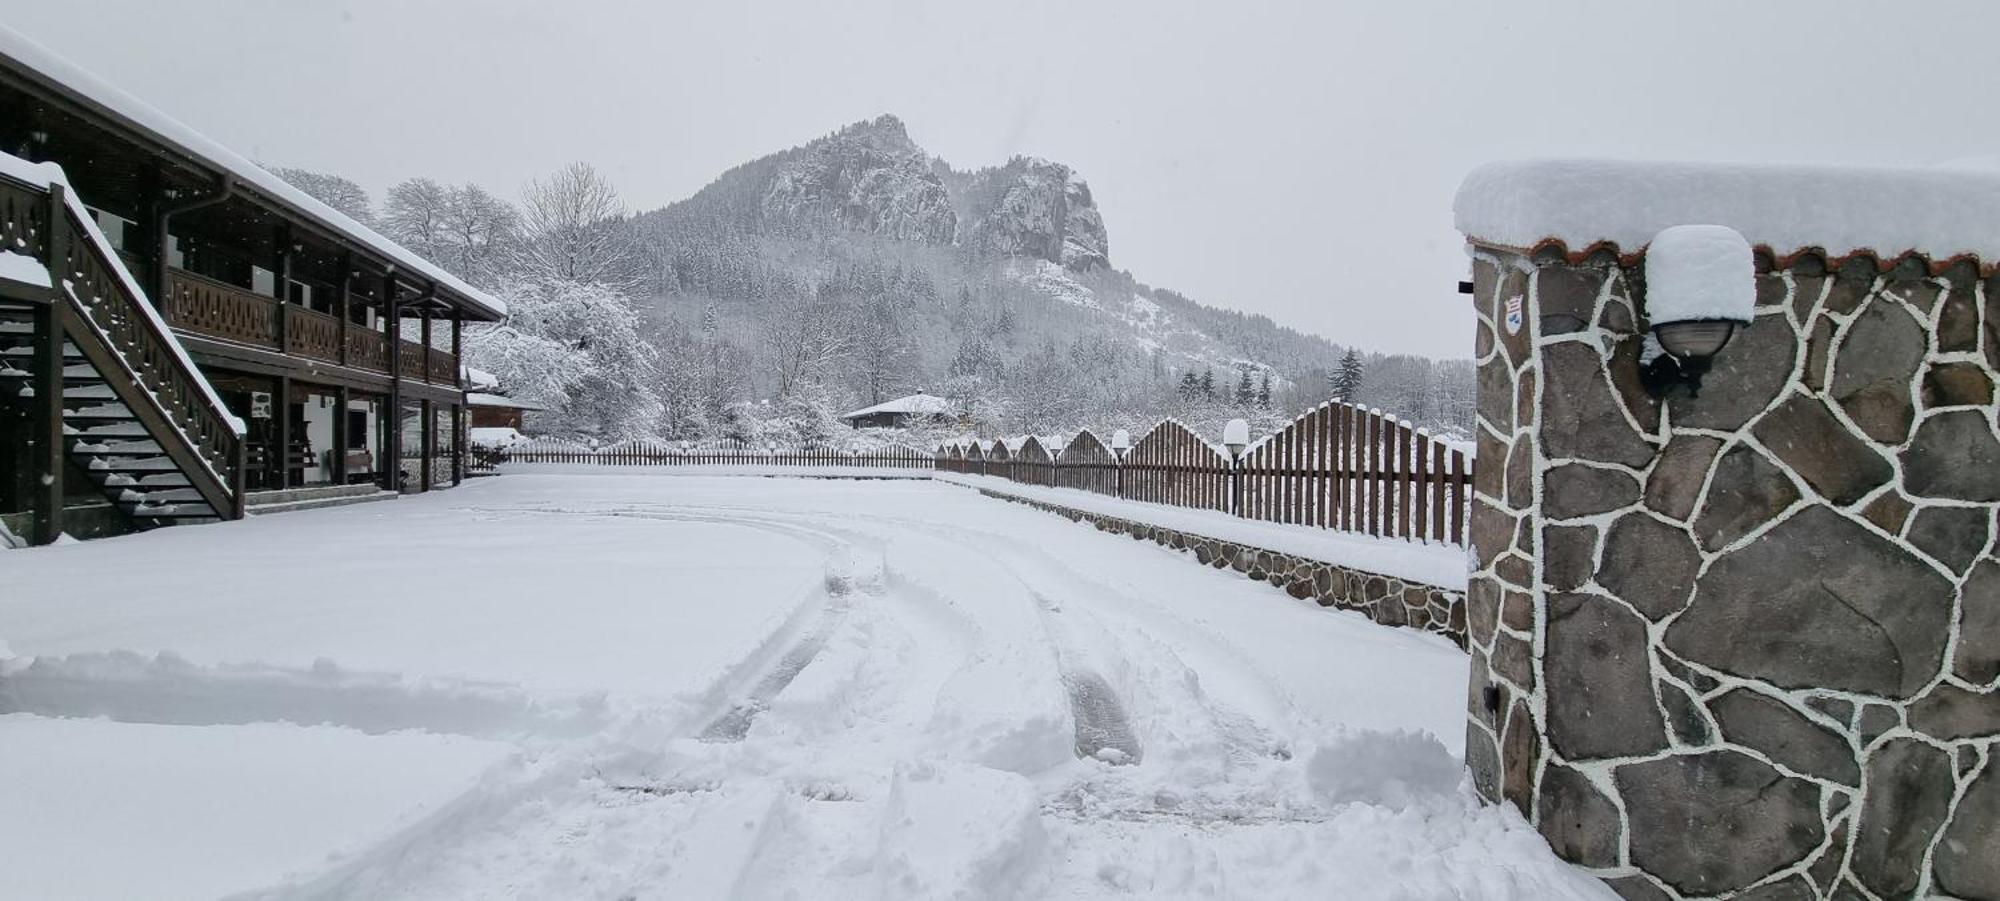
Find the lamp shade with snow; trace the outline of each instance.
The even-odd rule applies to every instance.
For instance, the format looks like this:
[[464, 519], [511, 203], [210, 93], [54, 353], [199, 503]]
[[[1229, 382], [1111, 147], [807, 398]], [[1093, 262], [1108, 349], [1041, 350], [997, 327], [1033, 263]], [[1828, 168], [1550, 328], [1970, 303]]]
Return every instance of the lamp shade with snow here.
[[1111, 437], [1110, 449], [1122, 456], [1124, 452], [1131, 448], [1131, 439], [1129, 431], [1122, 429], [1117, 429]]
[[1721, 225], [1680, 225], [1661, 230], [1648, 246], [1645, 261], [1646, 309], [1654, 336], [1663, 352], [1642, 370], [1642, 380], [1650, 393], [1661, 398], [1678, 386], [1687, 386], [1690, 396], [1696, 396], [1713, 357], [1726, 346], [1738, 326], [1753, 320], [1755, 299], [1755, 271], [1750, 243], [1736, 230]]
[[1246, 420], [1239, 418], [1228, 420], [1224, 427], [1223, 442], [1233, 457], [1240, 456], [1249, 443], [1249, 428]]

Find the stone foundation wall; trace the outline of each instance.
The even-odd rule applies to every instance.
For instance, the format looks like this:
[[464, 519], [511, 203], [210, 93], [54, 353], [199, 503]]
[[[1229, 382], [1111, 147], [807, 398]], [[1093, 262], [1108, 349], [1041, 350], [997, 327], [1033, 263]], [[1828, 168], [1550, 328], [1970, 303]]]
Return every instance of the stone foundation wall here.
[[1810, 255], [1781, 268], [1759, 254], [1757, 318], [1721, 352], [1700, 396], [1654, 402], [1637, 384], [1645, 324], [1643, 269], [1609, 251], [1578, 262], [1556, 250], [1534, 256], [1475, 246], [1480, 442], [1472, 532], [1477, 569], [1468, 592], [1467, 635], [1472, 656], [1467, 761], [1484, 796], [1519, 807], [1564, 858], [1595, 871], [1626, 898], [2000, 898], [2000, 559], [1994, 551], [2000, 477], [1995, 381], [2000, 379], [2000, 281], [1965, 263], [1935, 273], [1919, 259], [1886, 268], [1864, 257], [1830, 268]]
[[1254, 580], [1266, 581], [1301, 600], [1312, 599], [1322, 606], [1362, 612], [1378, 623], [1438, 632], [1464, 647], [1466, 618], [1463, 594], [1415, 582], [1129, 520], [981, 489], [984, 495], [1033, 507], [1094, 525], [1098, 530], [1123, 534], [1192, 553], [1199, 562], [1219, 569], [1232, 568]]

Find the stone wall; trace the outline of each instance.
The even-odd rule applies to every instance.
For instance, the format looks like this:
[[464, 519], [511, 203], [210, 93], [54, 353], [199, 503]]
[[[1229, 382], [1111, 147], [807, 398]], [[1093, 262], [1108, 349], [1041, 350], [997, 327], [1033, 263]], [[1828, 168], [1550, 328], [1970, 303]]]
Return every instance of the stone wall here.
[[1441, 633], [1463, 647], [1465, 643], [1465, 607], [1462, 593], [1324, 562], [1063, 506], [978, 488], [986, 496], [1016, 502], [1094, 525], [1103, 531], [1125, 534], [1193, 554], [1199, 562], [1219, 569], [1232, 568], [1254, 580], [1265, 581], [1299, 599], [1315, 601], [1322, 606], [1359, 611], [1378, 623]]
[[2000, 373], [2000, 282], [1963, 263], [1936, 272], [1917, 258], [1886, 266], [1862, 257], [1831, 266], [1808, 254], [1781, 267], [1759, 252], [1757, 318], [1721, 352], [1700, 396], [1653, 402], [1637, 383], [1645, 323], [1643, 266], [1608, 251], [1579, 259], [1557, 250], [1528, 255], [1475, 245], [1480, 441], [1472, 532], [1477, 569], [1468, 592], [1468, 640], [1472, 656], [1467, 759], [1481, 793], [1530, 817], [1560, 856], [1596, 872], [1626, 898], [2000, 897], [2000, 566], [1994, 543], [2000, 491], [1995, 385]]

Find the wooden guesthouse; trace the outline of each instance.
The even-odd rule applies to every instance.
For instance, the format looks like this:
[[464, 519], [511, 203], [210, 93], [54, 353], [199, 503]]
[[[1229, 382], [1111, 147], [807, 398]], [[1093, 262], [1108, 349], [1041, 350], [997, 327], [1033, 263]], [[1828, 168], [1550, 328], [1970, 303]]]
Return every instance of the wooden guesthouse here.
[[459, 354], [465, 324], [502, 319], [505, 305], [186, 127], [13, 33], [0, 29], [0, 392], [0, 521], [33, 541], [242, 516], [249, 509], [431, 490], [456, 484], [463, 475], [466, 420]]

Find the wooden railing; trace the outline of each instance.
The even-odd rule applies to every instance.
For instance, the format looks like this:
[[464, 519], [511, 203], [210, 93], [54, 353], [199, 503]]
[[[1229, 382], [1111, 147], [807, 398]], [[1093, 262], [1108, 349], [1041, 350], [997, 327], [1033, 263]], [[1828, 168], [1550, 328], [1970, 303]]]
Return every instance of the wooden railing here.
[[384, 333], [352, 326], [348, 329], [345, 364], [351, 367], [379, 373], [388, 373], [388, 338]]
[[241, 516], [242, 435], [240, 422], [224, 408], [216, 394], [151, 307], [122, 261], [88, 222], [87, 213], [63, 185], [33, 185], [0, 176], [0, 209], [9, 220], [0, 229], [9, 249], [41, 259], [59, 280], [56, 300], [67, 335], [93, 367], [220, 517]]
[[1419, 541], [1465, 545], [1473, 463], [1465, 452], [1380, 411], [1331, 402], [1316, 407], [1251, 447], [1236, 460], [1177, 421], [1161, 421], [1121, 458], [1089, 431], [1082, 432], [1052, 456], [1040, 439], [1031, 437], [1011, 448], [1005, 441], [946, 446], [937, 452], [938, 471], [995, 476], [1023, 483], [1074, 488], [1127, 499], [1227, 512], [1246, 518]]
[[281, 350], [277, 300], [244, 289], [178, 269], [168, 269], [168, 297], [164, 308], [167, 320], [176, 329], [272, 350]]
[[283, 322], [287, 351], [292, 354], [334, 363], [342, 362], [341, 322], [340, 318], [294, 305], [285, 307]]
[[458, 380], [458, 367], [456, 357], [447, 352], [430, 347], [426, 353], [427, 370], [426, 379], [435, 384], [456, 384]]
[[[350, 323], [343, 343], [341, 318], [294, 304], [286, 304], [244, 288], [179, 269], [168, 270], [168, 299], [165, 309], [168, 322], [177, 330], [382, 374], [389, 374], [388, 335]], [[458, 384], [458, 360], [449, 352], [425, 348], [415, 342], [403, 341], [399, 372], [404, 378], [442, 385]]]
[[398, 339], [398, 372], [405, 379], [422, 381], [425, 377], [427, 368], [427, 353], [429, 349], [418, 343], [404, 339]]

